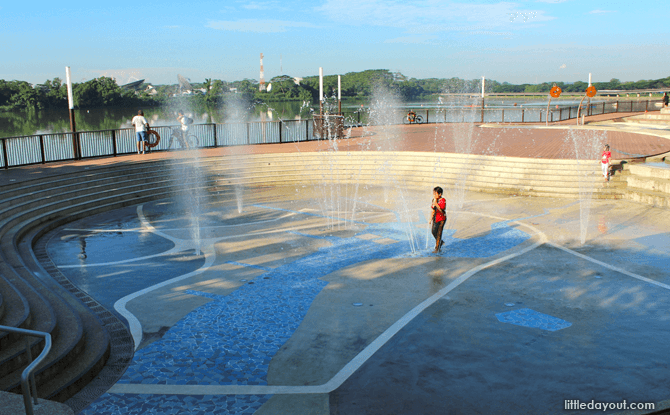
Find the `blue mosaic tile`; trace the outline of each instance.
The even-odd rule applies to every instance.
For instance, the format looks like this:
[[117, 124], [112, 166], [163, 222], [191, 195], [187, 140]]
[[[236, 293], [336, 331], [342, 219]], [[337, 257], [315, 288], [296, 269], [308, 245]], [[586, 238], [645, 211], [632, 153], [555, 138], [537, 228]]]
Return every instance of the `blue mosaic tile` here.
[[163, 338], [136, 352], [133, 361], [119, 383], [159, 384], [238, 385], [267, 385], [267, 371], [272, 358], [283, 344], [289, 340], [304, 318], [312, 302], [327, 283], [320, 278], [335, 271], [362, 261], [395, 257], [408, 250], [407, 244], [382, 245], [354, 238], [328, 237], [332, 245], [291, 263], [266, 272], [263, 276], [271, 277], [255, 279], [255, 284], [245, 284], [226, 297], [192, 291], [187, 291], [191, 294], [204, 296], [213, 300], [191, 312], [168, 331]]
[[501, 322], [525, 327], [538, 328], [542, 330], [555, 331], [569, 327], [573, 324], [559, 318], [538, 312], [527, 308], [520, 309], [496, 314], [497, 319]]
[[236, 265], [240, 266], [253, 268], [265, 271], [268, 271], [272, 269], [270, 268], [256, 265], [241, 263], [233, 261], [227, 261], [224, 263], [229, 264]]
[[250, 415], [257, 411], [273, 395], [163, 395], [137, 394], [123, 394], [105, 393], [79, 414], [84, 415], [143, 415], [147, 414], [156, 415], [189, 415], [198, 414], [209, 415], [213, 414], [230, 415]]

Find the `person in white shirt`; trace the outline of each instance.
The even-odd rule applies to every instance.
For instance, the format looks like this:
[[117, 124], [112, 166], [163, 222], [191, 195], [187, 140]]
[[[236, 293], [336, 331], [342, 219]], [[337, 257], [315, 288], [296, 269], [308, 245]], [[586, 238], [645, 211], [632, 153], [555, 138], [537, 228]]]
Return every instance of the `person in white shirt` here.
[[142, 110], [138, 110], [138, 115], [134, 116], [131, 122], [135, 128], [137, 139], [137, 146], [138, 154], [144, 154], [147, 138], [147, 131], [149, 128], [148, 122], [144, 116]]
[[188, 117], [185, 116], [182, 110], [179, 110], [178, 113], [177, 119], [181, 124], [181, 129], [183, 133], [184, 137], [187, 134], [185, 134], [189, 129], [187, 121]]

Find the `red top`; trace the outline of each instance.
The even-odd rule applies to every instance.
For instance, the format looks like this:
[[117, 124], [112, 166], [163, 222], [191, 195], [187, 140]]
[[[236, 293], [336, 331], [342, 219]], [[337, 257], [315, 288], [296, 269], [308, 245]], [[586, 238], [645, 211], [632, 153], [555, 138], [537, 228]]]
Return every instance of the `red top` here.
[[445, 213], [441, 213], [446, 210], [446, 200], [443, 198], [439, 198], [438, 201], [438, 205], [442, 211], [440, 211], [436, 209], [434, 209], [435, 214], [434, 219], [435, 223], [436, 222], [446, 221], [446, 217]]
[[605, 164], [609, 163], [609, 162], [611, 158], [611, 151], [603, 151], [602, 158], [602, 163]]

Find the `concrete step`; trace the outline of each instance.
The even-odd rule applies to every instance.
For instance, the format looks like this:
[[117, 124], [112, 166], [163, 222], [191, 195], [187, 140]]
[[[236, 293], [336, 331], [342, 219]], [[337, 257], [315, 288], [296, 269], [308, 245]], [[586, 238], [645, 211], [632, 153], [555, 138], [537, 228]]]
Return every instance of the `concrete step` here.
[[[27, 301], [30, 314], [30, 323], [23, 328], [52, 334], [56, 325], [56, 318], [53, 308], [43, 296], [29, 284], [16, 275], [10, 275], [9, 281], [14, 285]], [[28, 363], [25, 351], [27, 346], [31, 348], [32, 357], [36, 357], [40, 353], [44, 345], [44, 341], [40, 338], [24, 336], [15, 336], [12, 341], [8, 341], [0, 351], [0, 390], [6, 390], [7, 382], [2, 381], [12, 373], [22, 370]], [[4, 264], [0, 264], [0, 268], [6, 276], [14, 272]], [[13, 308], [13, 303], [8, 305]]]
[[670, 207], [670, 194], [660, 192], [652, 191], [641, 189], [629, 188], [626, 193], [626, 199], [629, 200], [650, 205], [657, 207]]
[[[30, 312], [28, 303], [24, 296], [0, 273], [0, 291], [3, 297], [3, 304], [5, 304], [5, 311], [0, 317], [0, 325], [21, 328], [26, 328], [30, 322]], [[14, 342], [22, 336], [0, 331], [0, 350], [7, 348], [10, 343]]]
[[632, 176], [627, 178], [628, 188], [632, 190], [635, 189], [640, 189], [664, 193], [670, 195], [670, 180], [666, 179], [662, 179], [636, 176]]
[[[18, 415], [25, 414], [25, 409], [24, 398], [22, 394], [19, 394], [0, 391], [0, 415]], [[74, 411], [67, 405], [57, 402], [38, 398], [38, 405], [33, 406], [34, 415], [74, 415]]]
[[632, 164], [626, 167], [631, 173], [631, 174], [636, 176], [643, 177], [659, 179], [670, 180], [670, 167], [665, 167], [665, 163], [655, 163], [655, 165], [651, 165], [644, 163], [640, 163], [638, 164]]

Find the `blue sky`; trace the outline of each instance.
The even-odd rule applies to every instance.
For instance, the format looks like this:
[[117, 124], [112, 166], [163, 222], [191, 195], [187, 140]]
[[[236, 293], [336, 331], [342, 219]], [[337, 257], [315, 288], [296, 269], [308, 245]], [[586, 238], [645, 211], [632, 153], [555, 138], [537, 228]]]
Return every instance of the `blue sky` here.
[[318, 74], [318, 68], [323, 66], [325, 75], [375, 69], [387, 69], [418, 78], [439, 77], [479, 78], [483, 76], [500, 82], [523, 83], [588, 80], [588, 72], [593, 73], [593, 81], [656, 79], [670, 76], [670, 26], [667, 1], [536, 0], [520, 1], [481, 0], [456, 2], [432, 0], [398, 1], [394, 0], [224, 1], [179, 2], [150, 0], [133, 2], [123, 0], [111, 2], [48, 1], [9, 1], [0, 3], [0, 79], [15, 79], [38, 83], [56, 77], [65, 78], [65, 66], [71, 66], [74, 81], [79, 82], [103, 75], [115, 77], [120, 84], [139, 79], [158, 84], [176, 83], [178, 73], [197, 83], [209, 78], [231, 81], [259, 77], [259, 54], [264, 53], [265, 79], [282, 74], [304, 77]]

